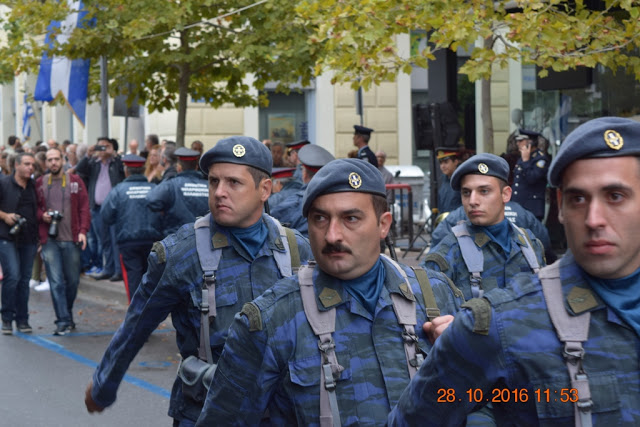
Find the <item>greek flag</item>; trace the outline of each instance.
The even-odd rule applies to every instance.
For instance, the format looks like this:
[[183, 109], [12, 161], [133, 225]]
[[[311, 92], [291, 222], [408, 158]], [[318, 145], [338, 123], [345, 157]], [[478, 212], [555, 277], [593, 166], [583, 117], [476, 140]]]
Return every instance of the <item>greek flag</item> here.
[[35, 115], [32, 107], [27, 98], [27, 93], [24, 96], [24, 105], [23, 122], [22, 131], [23, 141], [30, 137], [31, 127], [30, 122], [30, 118]]
[[[64, 97], [76, 118], [84, 125], [88, 86], [90, 61], [83, 59], [71, 60], [65, 57], [50, 56], [45, 51], [42, 58], [34, 95], [34, 100], [51, 101], [60, 93]], [[68, 4], [72, 12], [68, 15], [64, 21], [52, 21], [49, 27], [49, 31], [45, 39], [45, 44], [51, 48], [53, 44], [52, 31], [59, 28], [55, 40], [62, 45], [67, 42], [75, 27], [82, 27], [84, 18], [87, 12], [83, 8], [82, 1], [68, 0]]]

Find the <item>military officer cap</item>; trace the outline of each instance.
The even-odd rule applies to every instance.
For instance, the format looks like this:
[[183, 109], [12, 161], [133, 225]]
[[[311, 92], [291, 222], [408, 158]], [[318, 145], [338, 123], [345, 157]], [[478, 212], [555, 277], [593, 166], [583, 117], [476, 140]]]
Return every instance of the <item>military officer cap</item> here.
[[502, 180], [508, 183], [509, 169], [509, 165], [506, 160], [493, 154], [483, 153], [474, 156], [462, 163], [455, 171], [451, 177], [451, 186], [455, 191], [460, 191], [461, 187], [461, 181], [464, 176], [470, 174], [493, 176]]
[[327, 194], [343, 192], [357, 192], [375, 194], [386, 198], [386, 190], [384, 180], [382, 175], [376, 167], [369, 163], [358, 159], [338, 159], [330, 162], [319, 170], [310, 181], [305, 192], [302, 204], [303, 216], [306, 217], [313, 201], [319, 196]]
[[449, 157], [453, 156], [457, 156], [460, 155], [460, 148], [456, 147], [440, 147], [436, 148], [436, 157], [438, 160]]
[[176, 149], [174, 153], [175, 156], [184, 161], [194, 161], [199, 159], [200, 155], [201, 154], [197, 151], [193, 150], [183, 147], [179, 147], [181, 148]]
[[548, 180], [552, 186], [557, 187], [561, 184], [562, 173], [571, 163], [577, 160], [589, 158], [599, 158], [629, 156], [640, 156], [640, 123], [630, 119], [615, 117], [604, 117], [588, 121], [571, 132], [562, 144], [551, 164], [548, 173]]
[[122, 162], [125, 166], [134, 168], [137, 167], [142, 167], [145, 165], [146, 159], [143, 157], [136, 155], [131, 154], [127, 154], [122, 157]]
[[260, 170], [266, 173], [270, 176], [272, 171], [272, 166], [273, 160], [270, 150], [262, 143], [254, 138], [245, 136], [232, 136], [221, 140], [212, 148], [207, 151], [200, 159], [200, 168], [207, 173], [211, 165], [215, 163], [230, 163], [250, 166]]
[[285, 145], [287, 148], [286, 153], [290, 155], [291, 151], [298, 150], [307, 145], [310, 144], [310, 141], [306, 140], [300, 140], [302, 141], [297, 141], [288, 143]]
[[315, 172], [336, 158], [325, 149], [317, 145], [310, 144], [301, 148], [298, 154], [300, 162], [307, 168]]
[[273, 168], [272, 174], [272, 178], [275, 179], [289, 178], [293, 177], [294, 171], [295, 173], [296, 168], [278, 167], [280, 168]]
[[516, 141], [522, 140], [529, 139], [533, 141], [536, 141], [539, 136], [542, 136], [539, 133], [532, 131], [524, 129], [519, 129], [519, 133], [520, 134], [515, 137]]
[[370, 135], [370, 134], [375, 131], [373, 129], [358, 125], [354, 125], [355, 133], [354, 131], [355, 134], [364, 135]]

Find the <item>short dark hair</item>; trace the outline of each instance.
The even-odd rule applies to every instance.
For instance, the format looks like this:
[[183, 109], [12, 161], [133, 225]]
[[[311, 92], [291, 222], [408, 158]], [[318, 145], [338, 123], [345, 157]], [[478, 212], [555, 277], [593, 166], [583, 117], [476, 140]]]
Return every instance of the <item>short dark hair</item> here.
[[371, 194], [371, 198], [374, 210], [378, 223], [379, 225], [382, 214], [389, 211], [388, 203], [385, 197], [375, 194]]
[[32, 154], [27, 152], [24, 152], [17, 154], [15, 158], [15, 164], [21, 164], [22, 162], [23, 157], [24, 157], [28, 156], [33, 158], [35, 161], [35, 156]]
[[159, 145], [159, 139], [157, 135], [155, 134], [150, 134], [145, 138], [151, 141], [152, 145]]
[[145, 167], [143, 166], [138, 167], [126, 166], [125, 164], [125, 167], [130, 175], [143, 175], [145, 170]]
[[251, 175], [253, 179], [255, 184], [255, 188], [259, 188], [258, 187], [260, 183], [263, 179], [269, 179], [270, 177], [266, 172], [250, 166], [247, 166], [248, 170]]
[[198, 168], [198, 160], [184, 160], [179, 157], [178, 158], [178, 163], [181, 167], [183, 171], [192, 170], [197, 170]]
[[16, 142], [19, 138], [14, 135], [12, 135], [8, 137], [8, 145], [10, 146], [14, 146]]

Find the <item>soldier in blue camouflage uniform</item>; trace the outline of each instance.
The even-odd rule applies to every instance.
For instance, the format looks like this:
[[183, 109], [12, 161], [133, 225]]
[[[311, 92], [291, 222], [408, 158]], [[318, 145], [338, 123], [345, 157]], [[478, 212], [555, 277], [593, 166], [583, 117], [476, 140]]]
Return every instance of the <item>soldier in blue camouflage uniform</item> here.
[[308, 184], [315, 174], [326, 164], [335, 159], [327, 150], [319, 146], [310, 144], [301, 148], [298, 154], [302, 167], [302, 176], [303, 186], [292, 194], [280, 201], [280, 203], [271, 207], [271, 215], [278, 219], [282, 223], [297, 230], [306, 237], [308, 237], [308, 227], [307, 218], [302, 215], [302, 202]]
[[[551, 185], [558, 188], [559, 216], [565, 228], [570, 251], [556, 263], [541, 270], [538, 276], [517, 276], [509, 287], [488, 292], [483, 299], [471, 301], [442, 335], [390, 416], [390, 425], [461, 425], [467, 413], [495, 397], [505, 403], [494, 403], [494, 415], [502, 425], [582, 426], [640, 425], [640, 369], [638, 364], [640, 344], [640, 322], [638, 316], [640, 282], [640, 123], [627, 119], [606, 117], [585, 122], [568, 136], [550, 167], [548, 179]], [[556, 332], [564, 322], [557, 321], [563, 317], [586, 327], [581, 338], [571, 342]], [[571, 376], [568, 369], [577, 370], [577, 374]], [[554, 300], [551, 290], [559, 296]]]
[[[308, 185], [303, 204], [303, 213], [309, 220], [309, 237], [317, 265], [312, 272], [305, 268], [298, 274], [312, 273], [311, 302], [304, 309], [299, 275], [281, 281], [259, 298], [244, 307], [234, 320], [202, 413], [197, 425], [258, 425], [267, 407], [273, 425], [293, 425], [316, 426], [320, 424], [321, 409], [321, 367], [323, 363], [317, 337], [310, 325], [306, 310], [324, 312], [335, 309], [335, 330], [332, 334], [339, 369], [329, 376], [336, 381], [335, 391], [339, 420], [333, 419], [335, 425], [384, 425], [389, 411], [408, 382], [410, 374], [402, 336], [403, 331], [395, 314], [393, 299], [416, 302], [411, 308], [417, 315], [417, 342], [422, 350], [429, 350], [430, 344], [420, 326], [427, 318], [421, 287], [413, 270], [405, 266], [395, 266], [379, 253], [379, 240], [385, 236], [391, 224], [391, 215], [387, 210], [385, 186], [381, 175], [375, 166], [357, 159], [341, 159], [330, 162], [317, 173]], [[441, 273], [427, 272], [436, 299], [443, 314], [453, 312], [462, 300], [453, 296], [461, 294]], [[401, 273], [408, 275], [408, 285]]]
[[116, 233], [116, 241], [119, 249], [124, 281], [128, 298], [130, 302], [148, 266], [148, 255], [154, 242], [162, 238], [162, 221], [159, 213], [152, 211], [148, 208], [145, 197], [157, 184], [148, 181], [144, 174], [145, 158], [132, 154], [122, 157], [126, 179], [115, 187], [106, 198], [101, 208], [101, 214], [104, 222], [109, 225], [115, 225]]
[[207, 183], [205, 177], [198, 170], [198, 161], [201, 155], [196, 151], [181, 147], [175, 151], [175, 155], [178, 159], [178, 173], [173, 179], [164, 180], [147, 195], [148, 206], [152, 211], [163, 212], [163, 235], [166, 236], [177, 231], [179, 227], [184, 224], [193, 222], [196, 218], [204, 215], [209, 211]]
[[[227, 335], [228, 327], [243, 304], [256, 298], [283, 277], [274, 260], [276, 252], [287, 252], [274, 219], [261, 212], [270, 192], [271, 157], [267, 147], [253, 138], [237, 136], [224, 139], [202, 156], [200, 167], [208, 172], [209, 185], [211, 250], [221, 250], [221, 257], [216, 274], [216, 317], [210, 323], [210, 342], [214, 363], [218, 360]], [[200, 309], [203, 273], [196, 249], [194, 224], [185, 224], [176, 233], [155, 244], [149, 258], [149, 267], [131, 303], [124, 321], [110, 343], [87, 389], [85, 403], [89, 412], [100, 411], [114, 403], [118, 387], [130, 363], [153, 331], [170, 314], [176, 331], [178, 348], [183, 358], [197, 355], [200, 343]], [[176, 378], [171, 395], [169, 413], [177, 427], [194, 425], [203, 404], [184, 396], [181, 378]], [[295, 233], [300, 259], [304, 262], [312, 256], [307, 241], [299, 233]]]
[[[542, 245], [529, 230], [517, 230], [505, 216], [504, 207], [511, 194], [511, 190], [507, 183], [509, 170], [507, 162], [498, 156], [484, 153], [472, 157], [459, 166], [452, 176], [451, 185], [454, 190], [461, 190], [463, 207], [469, 220], [464, 223], [474, 244], [474, 249], [482, 253], [484, 267], [481, 276], [480, 292], [504, 287], [507, 279], [520, 272], [533, 271], [523, 252], [527, 246], [532, 247], [539, 267], [544, 265], [544, 251]], [[450, 234], [437, 245], [432, 247], [423, 264], [428, 268], [443, 272], [462, 290], [466, 300], [475, 297], [472, 284], [472, 276], [464, 260], [460, 242], [455, 235]]]
[[[546, 263], [553, 263], [557, 258], [551, 246], [549, 234], [546, 227], [530, 212], [514, 201], [508, 201], [505, 205], [504, 214], [506, 218], [519, 227], [530, 230], [542, 244], [544, 248]], [[463, 205], [451, 212], [446, 217], [435, 229], [431, 235], [430, 245], [434, 247], [440, 243], [445, 237], [452, 233], [452, 228], [460, 221], [468, 220]]]

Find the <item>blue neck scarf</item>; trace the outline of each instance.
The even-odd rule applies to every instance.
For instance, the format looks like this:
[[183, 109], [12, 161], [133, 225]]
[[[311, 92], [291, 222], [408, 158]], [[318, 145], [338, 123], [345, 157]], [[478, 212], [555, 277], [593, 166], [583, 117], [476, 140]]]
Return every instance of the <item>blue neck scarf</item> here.
[[502, 247], [502, 248], [507, 259], [509, 255], [511, 250], [511, 226], [508, 219], [504, 218], [503, 221], [493, 225], [481, 227], [488, 235], [492, 240]]
[[357, 278], [349, 280], [341, 281], [342, 285], [348, 293], [365, 307], [370, 314], [375, 314], [375, 309], [385, 280], [386, 272], [382, 262], [379, 257], [377, 261], [374, 265], [367, 273]]
[[585, 276], [586, 280], [592, 288], [605, 303], [622, 319], [640, 336], [640, 268], [630, 275], [619, 279], [602, 279], [591, 276], [585, 272]]
[[253, 259], [257, 254], [267, 238], [268, 233], [268, 229], [261, 217], [255, 224], [245, 228], [227, 227], [231, 234]]

